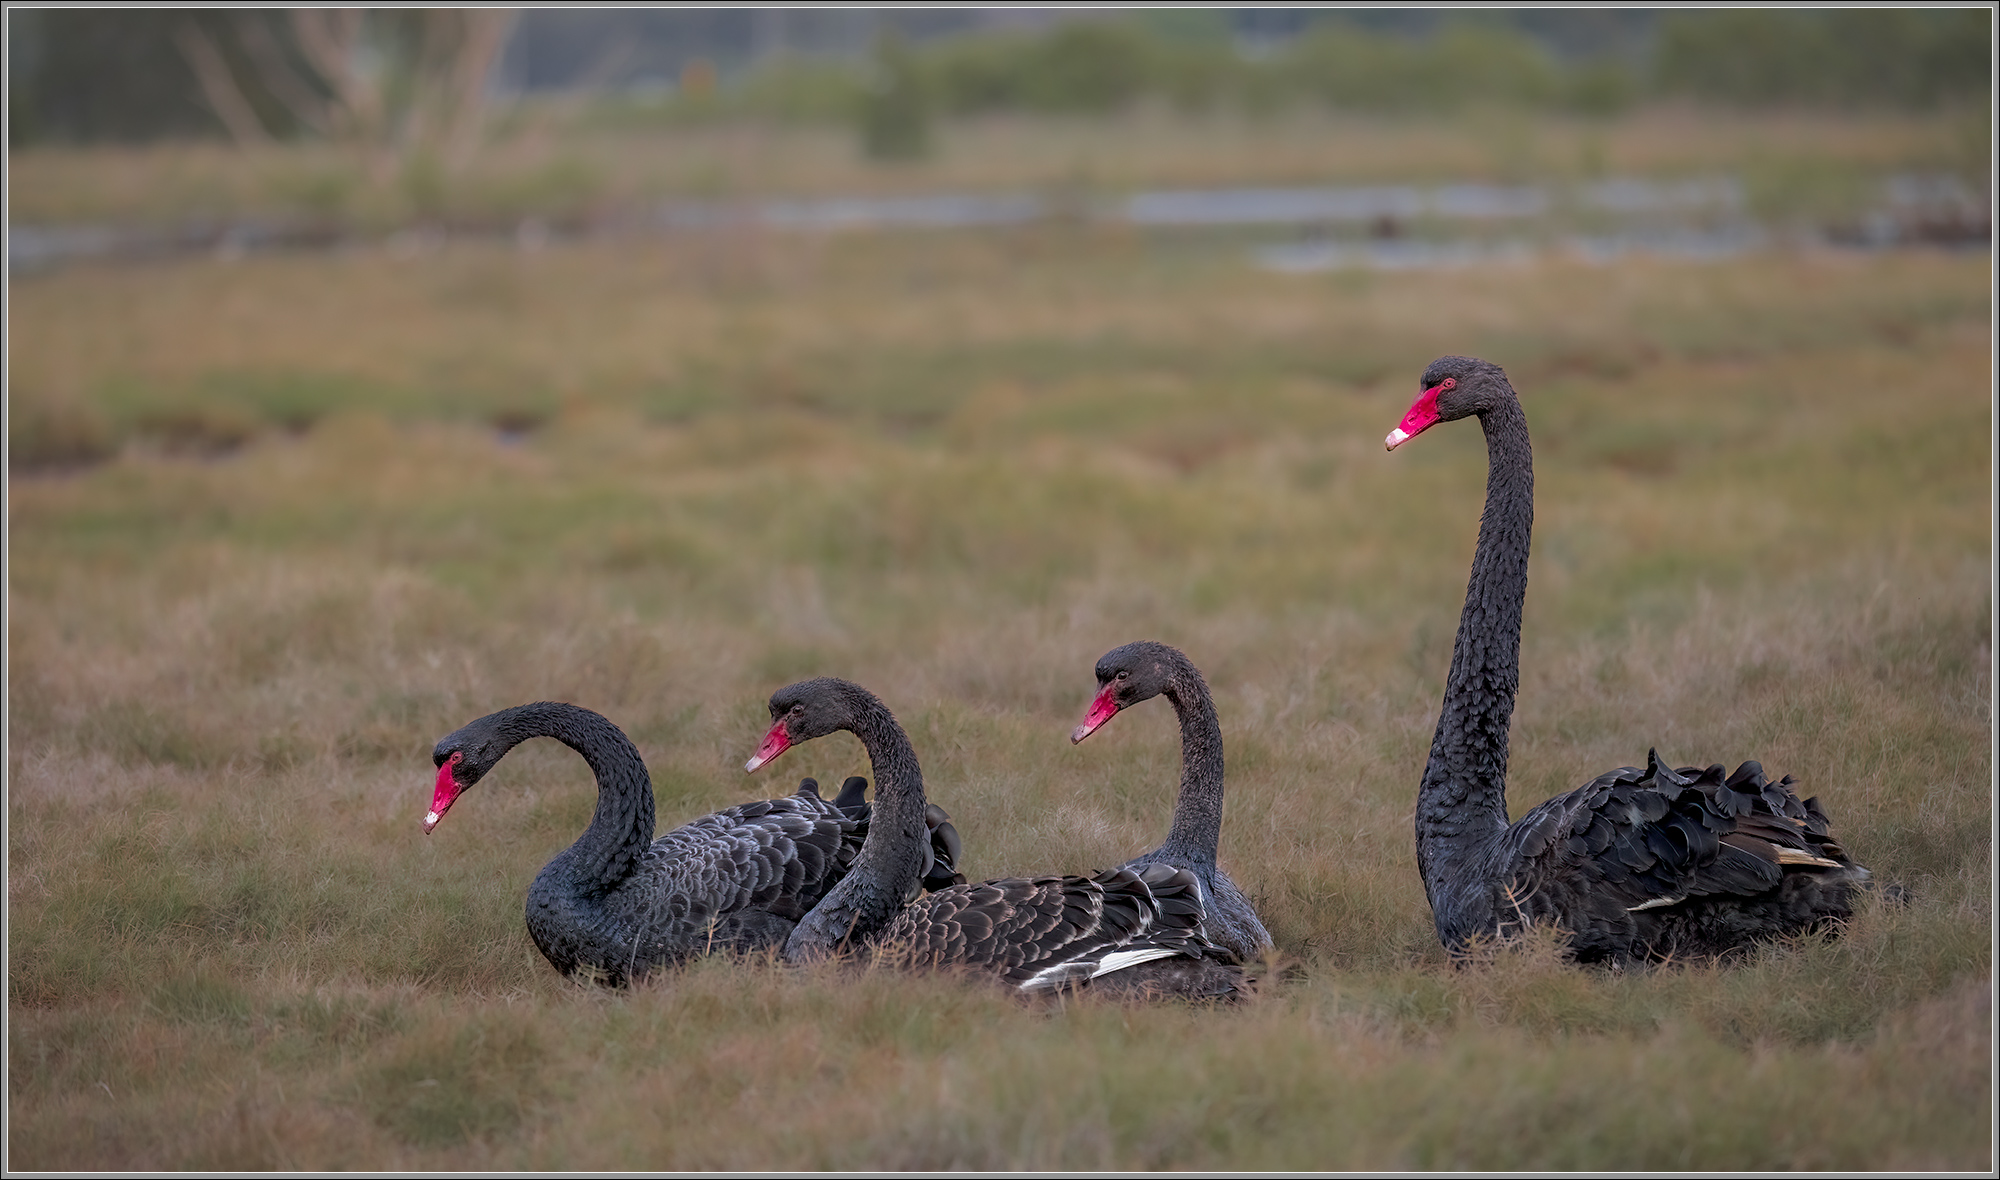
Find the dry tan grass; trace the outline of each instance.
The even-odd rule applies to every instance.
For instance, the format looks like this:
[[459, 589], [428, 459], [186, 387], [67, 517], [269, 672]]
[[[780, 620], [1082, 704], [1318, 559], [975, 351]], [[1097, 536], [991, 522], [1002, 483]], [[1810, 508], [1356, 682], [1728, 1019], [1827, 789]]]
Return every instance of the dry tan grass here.
[[[1049, 228], [1016, 234], [557, 248], [75, 270], [14, 285], [11, 407], [95, 415], [117, 447], [99, 466], [18, 472], [9, 491], [10, 1163], [31, 1168], [1979, 1167], [1989, 1159], [1991, 646], [1988, 264], [1984, 255], [1760, 256], [1708, 267], [1653, 263], [1293, 279], [1248, 272], [1231, 249]], [[756, 780], [739, 772], [771, 690], [802, 674], [843, 674], [878, 690], [902, 718], [979, 875], [1094, 868], [1149, 848], [1164, 834], [1178, 763], [1171, 713], [1154, 703], [1069, 746], [1098, 654], [1140, 636], [1184, 646], [1216, 688], [1230, 768], [1224, 863], [1256, 899], [1291, 971], [1241, 1011], [1079, 1004], [1049, 1013], [955, 981], [706, 961], [617, 997], [560, 982], [522, 937], [520, 901], [533, 871], [584, 826], [592, 801], [582, 763], [546, 742], [522, 748], [428, 841], [417, 832], [435, 737], [496, 707], [553, 697], [597, 707], [631, 732], [653, 769], [663, 823], [860, 766], [855, 742], [814, 742]], [[1820, 793], [1850, 849], [1911, 900], [1863, 910], [1842, 939], [1776, 946], [1738, 966], [1580, 972], [1535, 940], [1454, 971], [1437, 948], [1411, 857], [1411, 811], [1477, 523], [1484, 454], [1468, 426], [1387, 457], [1378, 448], [1425, 360], [1447, 349], [1495, 357], [1521, 387], [1536, 435], [1540, 498], [1511, 778], [1515, 811], [1657, 747], [1676, 761], [1759, 759]]]

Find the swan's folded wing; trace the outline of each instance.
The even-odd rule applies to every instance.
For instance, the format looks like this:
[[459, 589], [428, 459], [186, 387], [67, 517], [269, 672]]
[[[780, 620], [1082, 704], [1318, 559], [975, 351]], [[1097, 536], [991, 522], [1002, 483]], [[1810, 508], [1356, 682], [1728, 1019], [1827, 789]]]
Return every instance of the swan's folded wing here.
[[860, 845], [856, 824], [829, 803], [804, 795], [748, 803], [696, 819], [657, 838], [625, 888], [639, 892], [632, 900], [647, 907], [651, 922], [699, 928], [752, 908], [792, 922], [807, 912], [848, 869]]
[[[924, 891], [931, 892], [967, 883], [957, 866], [962, 856], [962, 840], [947, 813], [935, 803], [928, 803], [924, 809], [929, 838], [929, 858], [918, 882]], [[849, 776], [832, 805], [858, 824], [857, 839], [866, 839], [872, 808], [864, 797], [868, 780], [859, 776]]]
[[[1517, 894], [1525, 899], [1566, 889], [1582, 892], [1563, 907], [1572, 917], [1601, 910], [1604, 917], [1666, 907], [1699, 895], [1755, 896], [1778, 887], [1787, 868], [1841, 868], [1850, 866], [1838, 844], [1824, 833], [1824, 813], [1799, 801], [1790, 778], [1771, 784], [1754, 762], [1725, 777], [1722, 766], [1669, 770], [1651, 756], [1647, 769], [1622, 767], [1535, 808], [1509, 828], [1503, 850], [1511, 865]], [[1542, 908], [1526, 900], [1530, 912]]]
[[944, 809], [931, 802], [925, 809], [931, 855], [930, 864], [922, 879], [923, 888], [931, 892], [967, 883], [964, 874], [958, 870], [958, 863], [962, 856], [962, 840]]
[[1166, 864], [1113, 870], [1093, 875], [1002, 879], [937, 891], [903, 910], [880, 939], [882, 953], [912, 966], [956, 966], [992, 972], [1023, 990], [1043, 990], [1165, 957], [1230, 956], [1202, 937], [1198, 886], [1190, 873]]

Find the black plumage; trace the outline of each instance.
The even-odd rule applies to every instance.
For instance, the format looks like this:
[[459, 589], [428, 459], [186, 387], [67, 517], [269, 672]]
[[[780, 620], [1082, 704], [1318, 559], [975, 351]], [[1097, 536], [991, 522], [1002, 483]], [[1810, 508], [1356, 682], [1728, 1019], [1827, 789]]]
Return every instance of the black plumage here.
[[956, 969], [997, 977], [1025, 993], [1088, 986], [1142, 996], [1233, 997], [1248, 987], [1236, 955], [1203, 936], [1200, 884], [1189, 871], [1168, 864], [1115, 869], [1086, 876], [1012, 878], [957, 885], [919, 897], [917, 885], [926, 858], [921, 820], [927, 806], [921, 770], [904, 730], [879, 698], [849, 681], [826, 678], [790, 685], [771, 696], [772, 728], [749, 768], [755, 769], [794, 744], [844, 729], [857, 735], [869, 755], [878, 790], [868, 838], [848, 875], [800, 922], [784, 946], [788, 960], [807, 961], [868, 947], [887, 961], [910, 967]]
[[1440, 938], [1454, 952], [1480, 936], [1505, 935], [1527, 922], [1552, 922], [1564, 929], [1576, 958], [1618, 963], [1731, 953], [1762, 939], [1825, 927], [1851, 915], [1854, 893], [1870, 876], [1835, 842], [1817, 799], [1800, 799], [1790, 775], [1773, 783], [1753, 761], [1724, 776], [1722, 765], [1669, 770], [1650, 752], [1647, 769], [1620, 768], [1540, 805], [1509, 826], [1504, 791], [1533, 510], [1532, 458], [1525, 413], [1500, 367], [1476, 359], [1445, 356], [1430, 364], [1419, 383], [1422, 394], [1387, 441], [1391, 450], [1435, 423], [1477, 415], [1484, 429], [1490, 458], [1486, 503], [1436, 732], [1419, 791], [1416, 819], [1418, 860]]
[[1182, 777], [1168, 837], [1161, 846], [1126, 863], [1128, 869], [1163, 863], [1186, 869], [1196, 877], [1205, 911], [1204, 932], [1246, 962], [1262, 957], [1272, 948], [1272, 941], [1251, 903], [1217, 861], [1224, 800], [1224, 760], [1220, 726], [1210, 691], [1199, 669], [1178, 649], [1154, 641], [1139, 641], [1116, 648], [1097, 661], [1094, 671], [1100, 688], [1083, 721], [1072, 734], [1072, 742], [1080, 742], [1117, 712], [1163, 694], [1175, 710], [1181, 732]]
[[[793, 797], [748, 802], [691, 821], [655, 839], [654, 796], [649, 774], [636, 748], [614, 724], [591, 710], [556, 701], [505, 709], [470, 723], [437, 743], [433, 756], [439, 772], [427, 833], [463, 791], [481, 780], [514, 746], [533, 737], [552, 737], [582, 754], [596, 776], [600, 799], [583, 836], [544, 866], [529, 890], [526, 909], [529, 933], [545, 957], [563, 974], [582, 973], [614, 987], [657, 967], [713, 950], [745, 951], [777, 946], [851, 866], [867, 835], [866, 803], [845, 809], [822, 800], [810, 778]], [[940, 811], [931, 843], [945, 850], [945, 870], [959, 840]]]
[[[1209, 986], [1193, 995], [1232, 995], [1242, 979], [1233, 962], [1214, 954], [1201, 934], [1202, 906], [1193, 875], [1167, 864], [1110, 869], [1088, 876], [1049, 876], [986, 881], [936, 893], [901, 911], [877, 939], [886, 957], [905, 966], [951, 967], [990, 972], [1024, 992], [1082, 985], [1131, 970], [1133, 980], [1158, 977], [1162, 960], [1195, 960], [1210, 969], [1202, 974]], [[1160, 989], [1175, 994], [1190, 994], [1184, 986]], [[1173, 968], [1185, 972], [1192, 963]]]
[[[966, 883], [966, 877], [955, 868], [961, 853], [960, 838], [944, 810], [935, 804], [925, 803], [925, 821], [931, 834], [930, 847], [931, 858], [919, 879], [926, 892]], [[864, 796], [868, 780], [860, 776], [849, 776], [833, 802], [834, 806], [862, 825], [865, 832], [871, 809]]]

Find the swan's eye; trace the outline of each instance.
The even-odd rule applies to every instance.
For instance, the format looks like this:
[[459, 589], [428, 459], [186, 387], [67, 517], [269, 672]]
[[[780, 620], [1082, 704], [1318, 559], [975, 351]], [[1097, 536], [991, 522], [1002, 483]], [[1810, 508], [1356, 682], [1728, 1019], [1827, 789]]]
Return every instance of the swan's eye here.
[[802, 702], [793, 705], [790, 710], [791, 715], [802, 715], [804, 707]]
[[1449, 390], [1454, 389], [1457, 383], [1455, 378], [1447, 377], [1441, 383], [1441, 388], [1445, 390]]
[[1121, 681], [1129, 680], [1130, 675], [1130, 671], [1121, 671], [1117, 673], [1117, 679]]

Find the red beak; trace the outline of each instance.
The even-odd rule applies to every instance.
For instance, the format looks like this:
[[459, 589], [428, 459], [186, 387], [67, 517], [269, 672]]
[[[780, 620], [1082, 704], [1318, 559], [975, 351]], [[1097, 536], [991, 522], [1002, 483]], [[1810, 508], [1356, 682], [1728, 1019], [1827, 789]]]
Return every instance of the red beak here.
[[1105, 685], [1093, 700], [1082, 723], [1072, 733], [1072, 744], [1079, 743], [1119, 711], [1119, 707], [1114, 698], [1116, 681]]
[[756, 752], [745, 765], [746, 772], [753, 772], [787, 750], [792, 744], [783, 719], [775, 723]]
[[1391, 451], [1439, 421], [1436, 403], [1438, 395], [1446, 387], [1441, 384], [1424, 391], [1402, 419], [1397, 428], [1388, 434], [1385, 440], [1386, 449]]
[[430, 834], [462, 790], [455, 777], [454, 768], [462, 758], [462, 753], [454, 753], [438, 770], [432, 805], [423, 822], [423, 829], [426, 835]]

